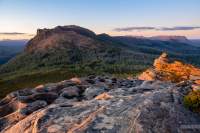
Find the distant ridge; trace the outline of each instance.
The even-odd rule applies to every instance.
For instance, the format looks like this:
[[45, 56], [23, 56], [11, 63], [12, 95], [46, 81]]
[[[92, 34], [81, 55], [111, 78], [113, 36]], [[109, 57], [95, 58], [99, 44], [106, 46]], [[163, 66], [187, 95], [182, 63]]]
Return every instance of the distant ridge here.
[[168, 41], [156, 40], [142, 37], [122, 36], [110, 36], [107, 34], [102, 34], [96, 35], [93, 31], [79, 26], [73, 25], [68, 26], [58, 26], [54, 28], [50, 29], [38, 29], [36, 34], [27, 44], [23, 52], [18, 55], [5, 64], [0, 67], [0, 74], [8, 74], [14, 72], [22, 74], [29, 73], [30, 71], [34, 71], [38, 72], [42, 69], [46, 70], [51, 71], [59, 69], [64, 69], [73, 73], [76, 71], [80, 74], [89, 72], [92, 73], [126, 73], [139, 72], [145, 69], [150, 66], [154, 58], [158, 56], [163, 52], [167, 52], [173, 58], [185, 61], [185, 62], [197, 65], [200, 65], [200, 60], [198, 60], [200, 56], [200, 50], [196, 47], [184, 42], [184, 43], [175, 39], [184, 40], [187, 38], [183, 37], [170, 37], [166, 38], [172, 40]]
[[0, 39], [0, 64], [2, 64], [6, 63], [6, 62], [17, 54], [23, 51], [24, 48], [28, 40], [3, 40], [1, 41]]
[[186, 42], [190, 41], [186, 38], [188, 37], [182, 36], [155, 36], [148, 38], [154, 40], [168, 41], [176, 41], [182, 42]]

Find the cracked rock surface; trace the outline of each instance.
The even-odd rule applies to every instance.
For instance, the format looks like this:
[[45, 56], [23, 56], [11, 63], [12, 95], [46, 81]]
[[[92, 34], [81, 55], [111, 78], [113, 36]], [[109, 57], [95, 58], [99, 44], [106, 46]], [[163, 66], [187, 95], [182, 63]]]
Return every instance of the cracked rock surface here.
[[184, 125], [196, 125], [200, 124], [200, 118], [199, 114], [193, 113], [184, 107], [182, 101], [183, 96], [191, 89], [191, 85], [187, 83], [183, 83], [178, 85], [167, 82], [155, 81], [144, 81], [135, 79], [131, 80], [125, 79], [119, 79], [103, 76], [90, 76], [83, 78], [75, 78], [72, 80], [67, 80], [57, 83], [53, 83], [17, 91], [9, 94], [5, 98], [0, 101], [0, 131], [3, 133], [86, 133], [135, 133], [165, 133], [194, 132], [200, 132], [196, 129], [183, 129]]

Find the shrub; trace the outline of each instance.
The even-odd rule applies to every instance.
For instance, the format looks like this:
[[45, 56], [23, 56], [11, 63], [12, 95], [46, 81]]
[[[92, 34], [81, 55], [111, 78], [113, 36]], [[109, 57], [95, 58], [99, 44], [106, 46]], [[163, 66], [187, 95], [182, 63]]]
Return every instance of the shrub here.
[[193, 111], [198, 112], [200, 112], [200, 90], [196, 91], [192, 91], [187, 95], [184, 97], [184, 104], [185, 106]]

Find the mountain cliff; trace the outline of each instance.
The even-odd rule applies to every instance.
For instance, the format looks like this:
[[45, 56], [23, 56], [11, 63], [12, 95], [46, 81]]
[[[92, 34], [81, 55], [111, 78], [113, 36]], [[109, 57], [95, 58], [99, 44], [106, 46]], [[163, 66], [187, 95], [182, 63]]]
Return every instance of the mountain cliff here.
[[60, 26], [56, 27], [53, 29], [39, 29], [37, 30], [37, 34], [33, 39], [29, 41], [25, 50], [25, 52], [35, 52], [42, 51], [59, 48], [59, 49], [63, 49], [63, 48], [72, 46], [75, 47], [83, 47], [91, 49], [99, 46], [99, 44], [94, 41], [96, 40], [92, 39], [96, 37], [95, 33], [87, 29], [80, 27], [72, 25], [68, 26]]

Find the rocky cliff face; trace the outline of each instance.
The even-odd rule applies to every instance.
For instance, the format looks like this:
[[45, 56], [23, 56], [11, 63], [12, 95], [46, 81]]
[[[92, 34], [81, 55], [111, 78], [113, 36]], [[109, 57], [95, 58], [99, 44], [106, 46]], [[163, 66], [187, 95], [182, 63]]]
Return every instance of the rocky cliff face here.
[[167, 82], [155, 81], [146, 81], [134, 79], [130, 80], [112, 78], [104, 76], [91, 76], [83, 78], [74, 78], [70, 80], [66, 80], [58, 83], [54, 83], [38, 86], [34, 88], [29, 88], [11, 93], [0, 102], [0, 131], [3, 133], [64, 133], [81, 133], [85, 132], [92, 133], [96, 132], [113, 133], [118, 133], [139, 132], [143, 133], [150, 132], [154, 132], [167, 133], [165, 132], [176, 133], [182, 131], [195, 132], [195, 129], [185, 129], [186, 125], [196, 124], [200, 124], [200, 116], [184, 108], [182, 101], [183, 96], [190, 90], [190, 83], [186, 82], [179, 84], [175, 84]]
[[100, 46], [95, 40], [96, 34], [93, 32], [89, 30], [78, 26], [72, 25], [68, 26], [58, 26], [53, 29], [39, 29], [37, 30], [37, 34], [34, 38], [29, 41], [25, 50], [27, 52], [36, 52], [47, 51], [51, 49], [55, 49], [57, 48], [61, 49], [66, 48], [76, 47], [91, 48], [89, 49], [94, 48]]
[[182, 63], [182, 62], [177, 61], [171, 62], [169, 61], [168, 56], [166, 53], [163, 53], [160, 57], [155, 60], [154, 63], [153, 68], [151, 68], [142, 73], [139, 77], [139, 79], [144, 80], [153, 80], [170, 81], [175, 82], [188, 81], [188, 80], [193, 82], [194, 83], [193, 86], [194, 89], [200, 89], [200, 69], [197, 68], [191, 65]]

